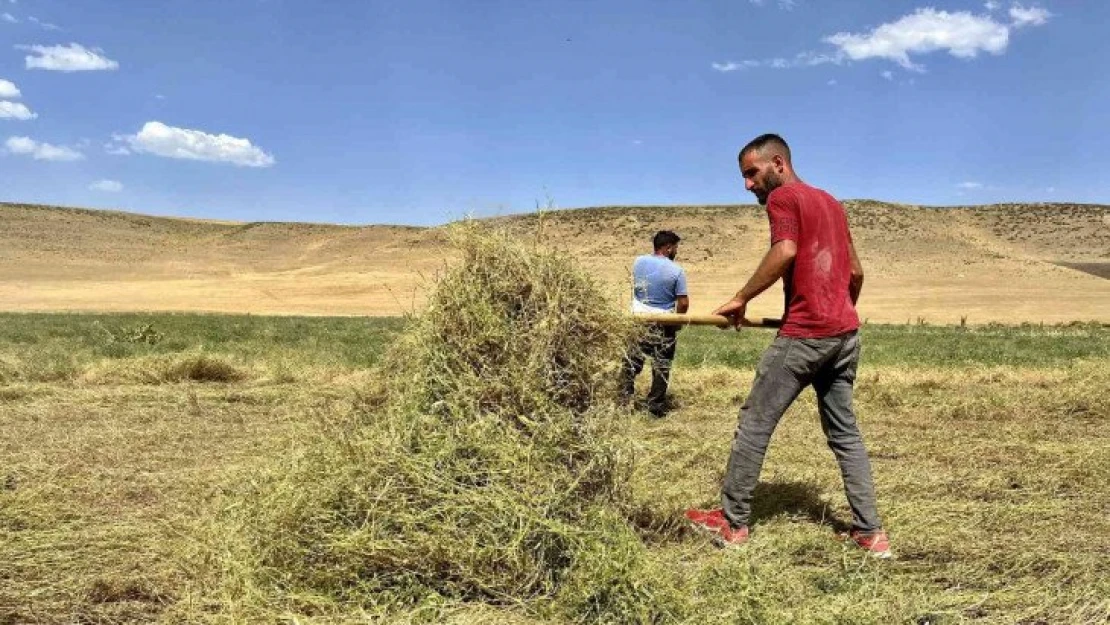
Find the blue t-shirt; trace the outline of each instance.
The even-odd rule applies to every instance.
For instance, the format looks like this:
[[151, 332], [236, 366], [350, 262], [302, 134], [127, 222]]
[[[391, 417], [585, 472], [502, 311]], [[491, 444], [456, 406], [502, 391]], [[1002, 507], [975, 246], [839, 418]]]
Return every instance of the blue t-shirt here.
[[653, 255], [642, 255], [635, 259], [632, 270], [633, 278], [633, 297], [642, 303], [656, 308], [667, 309], [674, 309], [678, 297], [687, 295], [686, 277], [683, 269], [677, 264], [666, 257]]

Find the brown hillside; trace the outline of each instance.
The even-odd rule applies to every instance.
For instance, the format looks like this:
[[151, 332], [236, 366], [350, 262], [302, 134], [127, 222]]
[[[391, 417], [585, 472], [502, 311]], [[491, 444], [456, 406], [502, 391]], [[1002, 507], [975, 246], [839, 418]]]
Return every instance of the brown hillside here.
[[[298, 223], [239, 223], [154, 217], [121, 212], [0, 204], [0, 310], [164, 310], [304, 314], [394, 315], [421, 307], [423, 286], [451, 257], [442, 229], [393, 226], [344, 226]], [[868, 276], [860, 314], [873, 321], [894, 322], [917, 321], [954, 323], [966, 316], [969, 323], [1090, 320], [1110, 321], [1110, 281], [1096, 276], [1110, 266], [1110, 207], [1061, 204], [1011, 205], [941, 209], [851, 200], [845, 203]], [[731, 295], [757, 263], [767, 244], [766, 219], [759, 206], [711, 206], [707, 207], [617, 207], [571, 210], [497, 218], [489, 221], [570, 252], [608, 284], [614, 300], [626, 299], [627, 268], [635, 255], [650, 250], [650, 236], [659, 228], [675, 229], [684, 239], [679, 259], [688, 271], [694, 311], [707, 312]], [[771, 316], [781, 313], [778, 287], [753, 303], [751, 314]]]

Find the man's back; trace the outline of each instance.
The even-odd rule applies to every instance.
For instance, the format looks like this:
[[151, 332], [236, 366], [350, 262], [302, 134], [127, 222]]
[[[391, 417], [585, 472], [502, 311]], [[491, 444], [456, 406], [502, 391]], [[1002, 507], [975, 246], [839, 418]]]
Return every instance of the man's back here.
[[633, 262], [633, 297], [638, 301], [651, 307], [670, 310], [674, 308], [678, 297], [687, 295], [686, 280], [685, 273], [679, 265], [664, 256], [654, 255], [641, 255]]
[[797, 253], [792, 266], [783, 277], [786, 301], [786, 313], [780, 335], [798, 338], [820, 338], [840, 335], [858, 328], [859, 320], [850, 296], [851, 264], [850, 250], [851, 237], [845, 211], [839, 202], [825, 191], [798, 182], [777, 187], [768, 197], [767, 210], [771, 225], [772, 244], [784, 239], [794, 240], [797, 245]]

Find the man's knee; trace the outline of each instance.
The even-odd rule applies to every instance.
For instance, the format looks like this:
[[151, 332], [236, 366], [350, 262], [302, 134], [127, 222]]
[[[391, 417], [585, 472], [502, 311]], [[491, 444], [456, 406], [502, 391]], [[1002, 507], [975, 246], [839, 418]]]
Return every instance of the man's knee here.
[[846, 431], [826, 432], [826, 439], [827, 445], [835, 454], [848, 456], [853, 455], [866, 454], [862, 436], [857, 429], [853, 431]]
[[741, 409], [738, 426], [734, 437], [734, 441], [742, 441], [757, 446], [765, 446], [770, 440], [777, 425], [778, 420], [774, 415], [762, 414], [757, 410], [745, 407]]

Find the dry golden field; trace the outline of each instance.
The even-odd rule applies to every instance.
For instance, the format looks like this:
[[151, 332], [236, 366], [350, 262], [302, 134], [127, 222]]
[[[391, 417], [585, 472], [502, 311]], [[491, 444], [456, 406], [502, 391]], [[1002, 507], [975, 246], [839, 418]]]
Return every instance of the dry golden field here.
[[[0, 311], [199, 311], [265, 314], [394, 316], [421, 308], [429, 284], [451, 259], [442, 227], [344, 226], [301, 223], [237, 223], [154, 217], [118, 212], [0, 204]], [[986, 323], [1110, 321], [1110, 206], [1060, 204], [1008, 205], [943, 209], [851, 200], [846, 204], [868, 277], [860, 315], [873, 322]], [[556, 211], [490, 220], [568, 251], [608, 285], [613, 299], [625, 298], [627, 270], [634, 255], [648, 251], [653, 232], [671, 228], [685, 238], [678, 259], [688, 270], [693, 312], [707, 312], [732, 295], [756, 264], [767, 243], [766, 223], [760, 206], [618, 207]], [[752, 304], [752, 315], [779, 315], [782, 301], [774, 290]]]

